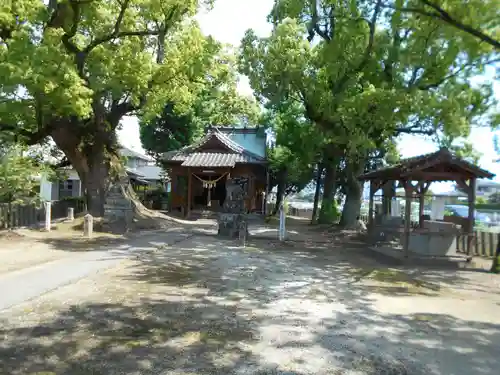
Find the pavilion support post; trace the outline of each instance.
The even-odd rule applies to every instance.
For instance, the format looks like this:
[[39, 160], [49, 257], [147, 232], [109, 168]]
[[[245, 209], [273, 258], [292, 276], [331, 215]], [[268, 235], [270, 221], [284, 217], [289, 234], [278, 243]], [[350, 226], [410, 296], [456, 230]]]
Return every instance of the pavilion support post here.
[[382, 203], [383, 215], [386, 216], [390, 216], [391, 214], [392, 200], [394, 196], [394, 181], [387, 181], [387, 182], [383, 184], [382, 188], [383, 194]]
[[418, 192], [419, 202], [419, 227], [423, 229], [423, 222], [425, 199], [425, 195], [427, 192], [430, 186], [430, 182], [426, 182], [420, 181], [418, 187], [417, 194]]
[[375, 181], [371, 180], [370, 181], [369, 200], [368, 221], [368, 230], [371, 232], [373, 229], [373, 224], [374, 220], [373, 216], [374, 212], [374, 195], [376, 190], [375, 189]]
[[467, 239], [467, 255], [471, 257], [474, 228], [475, 220], [475, 211], [476, 189], [476, 178], [474, 177], [470, 179], [468, 193], [468, 226], [467, 230], [468, 234]]
[[270, 177], [269, 170], [266, 166], [266, 177], [265, 194], [263, 198], [264, 202], [263, 205], [263, 214], [266, 215], [267, 215], [267, 206], [269, 193]]
[[405, 190], [405, 211], [404, 224], [403, 245], [404, 257], [408, 259], [409, 251], [409, 247], [411, 227], [411, 208], [413, 188], [411, 181], [400, 181]]
[[189, 217], [191, 212], [192, 193], [192, 177], [191, 168], [188, 168], [188, 186], [187, 207], [186, 216]]

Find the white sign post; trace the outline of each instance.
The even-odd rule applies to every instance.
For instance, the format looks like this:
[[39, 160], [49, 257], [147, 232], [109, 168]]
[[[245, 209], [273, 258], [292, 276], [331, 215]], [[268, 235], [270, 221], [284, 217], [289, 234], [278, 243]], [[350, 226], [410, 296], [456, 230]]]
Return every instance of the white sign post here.
[[284, 241], [285, 240], [286, 230], [285, 223], [286, 217], [284, 205], [284, 201], [282, 201], [280, 207], [280, 215], [279, 234], [279, 239], [280, 241]]
[[45, 215], [45, 229], [46, 231], [50, 231], [51, 229], [51, 203], [52, 202], [48, 201], [46, 202], [45, 203], [45, 210], [46, 208]]

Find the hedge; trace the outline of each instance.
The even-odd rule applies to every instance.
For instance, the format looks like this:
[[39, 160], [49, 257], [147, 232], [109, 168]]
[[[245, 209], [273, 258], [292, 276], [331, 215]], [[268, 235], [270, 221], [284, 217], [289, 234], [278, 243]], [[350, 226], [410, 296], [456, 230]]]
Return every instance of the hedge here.
[[[500, 210], [500, 203], [476, 203], [475, 206], [476, 210], [482, 210], [480, 209], [487, 210]], [[463, 203], [459, 203], [456, 205], [468, 206], [468, 205]]]

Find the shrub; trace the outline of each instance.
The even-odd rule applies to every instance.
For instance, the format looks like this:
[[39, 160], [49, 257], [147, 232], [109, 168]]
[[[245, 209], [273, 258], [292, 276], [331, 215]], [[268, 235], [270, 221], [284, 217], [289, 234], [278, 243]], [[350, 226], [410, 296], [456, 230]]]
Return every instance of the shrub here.
[[335, 223], [339, 220], [340, 216], [340, 212], [337, 201], [334, 199], [324, 201], [321, 207], [319, 215], [319, 222], [325, 224], [331, 224]]

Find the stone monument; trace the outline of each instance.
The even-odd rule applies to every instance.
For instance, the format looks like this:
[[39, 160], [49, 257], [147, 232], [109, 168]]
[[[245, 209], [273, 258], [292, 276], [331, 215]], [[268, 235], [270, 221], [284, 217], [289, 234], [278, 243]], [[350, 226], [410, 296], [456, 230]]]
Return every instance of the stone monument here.
[[105, 212], [104, 217], [107, 224], [118, 223], [122, 224], [126, 231], [130, 226], [133, 214], [133, 208], [131, 200], [126, 196], [126, 189], [128, 189], [129, 184], [129, 180], [126, 175], [115, 182], [111, 187], [107, 193], [105, 203]]
[[248, 183], [248, 178], [231, 178], [226, 181], [226, 197], [222, 209], [218, 216], [218, 235], [222, 237], [232, 238], [232, 239], [244, 237], [246, 238], [248, 233], [246, 212], [245, 211], [245, 199], [247, 196], [246, 188]]

